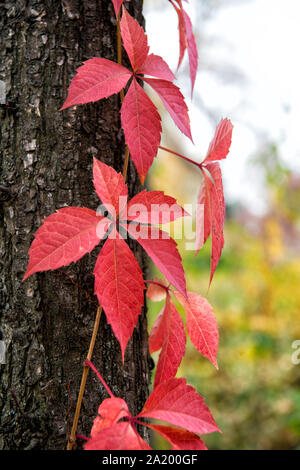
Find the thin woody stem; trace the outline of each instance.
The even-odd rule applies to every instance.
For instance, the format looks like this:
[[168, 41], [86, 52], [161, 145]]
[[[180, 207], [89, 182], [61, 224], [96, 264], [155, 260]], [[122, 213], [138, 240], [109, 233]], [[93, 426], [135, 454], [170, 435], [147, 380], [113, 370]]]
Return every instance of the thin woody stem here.
[[[80, 388], [78, 397], [76, 407], [73, 423], [70, 436], [68, 442], [67, 446], [67, 450], [72, 450], [76, 440], [76, 432], [80, 413], [86, 382], [89, 370], [89, 365], [84, 364]], [[97, 312], [94, 325], [93, 332], [89, 347], [88, 353], [85, 361], [91, 361], [92, 356], [94, 348], [95, 342], [99, 327], [102, 309], [99, 305]]]
[[12, 395], [12, 396], [19, 411], [21, 415], [25, 420], [29, 419], [29, 418], [24, 412], [20, 405], [20, 404], [16, 395], [16, 392], [12, 389], [9, 390]]

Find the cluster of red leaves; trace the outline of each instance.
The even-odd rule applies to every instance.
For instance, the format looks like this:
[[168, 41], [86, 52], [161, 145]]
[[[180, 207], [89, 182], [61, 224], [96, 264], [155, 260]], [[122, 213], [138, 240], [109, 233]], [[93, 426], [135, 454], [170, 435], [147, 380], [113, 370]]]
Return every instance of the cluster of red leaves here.
[[193, 344], [202, 355], [210, 360], [217, 369], [217, 354], [219, 337], [218, 330], [218, 326], [211, 305], [202, 297], [196, 293], [188, 292], [186, 298], [178, 291], [171, 290], [163, 280], [155, 279], [147, 282], [151, 283], [147, 291], [147, 296], [153, 301], [159, 301], [166, 298], [165, 305], [156, 320], [152, 328], [149, 339], [149, 344], [150, 354], [161, 349], [156, 371], [154, 387], [176, 375], [177, 371], [185, 352], [186, 337], [184, 324], [171, 298], [171, 292], [185, 309], [186, 315], [186, 322], [187, 332]]
[[[103, 58], [93, 58], [86, 61], [78, 70], [70, 85], [68, 95], [62, 110], [74, 105], [94, 102], [120, 92], [127, 84], [131, 80], [129, 87], [121, 107], [121, 121], [124, 132], [126, 143], [141, 180], [143, 182], [152, 163], [157, 154], [161, 136], [161, 118], [155, 106], [137, 80], [142, 80], [153, 88], [159, 96], [170, 115], [179, 129], [192, 140], [187, 106], [178, 87], [172, 83], [175, 77], [164, 60], [159, 56], [149, 53], [147, 37], [143, 29], [133, 17], [123, 8], [122, 18], [120, 24], [122, 40], [133, 70], [129, 70], [121, 65]], [[146, 78], [145, 74], [156, 78]]]
[[65, 207], [45, 219], [42, 226], [37, 231], [29, 252], [30, 257], [28, 266], [24, 279], [39, 271], [53, 270], [76, 261], [89, 252], [106, 236], [107, 238], [98, 256], [94, 271], [95, 279], [95, 293], [121, 346], [123, 360], [127, 343], [131, 336], [144, 302], [144, 284], [142, 272], [132, 252], [117, 229], [122, 230], [138, 241], [164, 275], [185, 298], [186, 294], [186, 285], [181, 259], [174, 240], [165, 232], [151, 225], [153, 218], [161, 222], [171, 222], [180, 217], [188, 215], [172, 198], [159, 191], [141, 191], [127, 203], [128, 190], [122, 175], [98, 160], [94, 159], [93, 171], [95, 191], [102, 202], [109, 215], [106, 217], [88, 208]]
[[[193, 92], [196, 76], [198, 65], [198, 55], [196, 41], [193, 32], [192, 24], [190, 18], [186, 12], [183, 7], [182, 0], [169, 0], [176, 12], [178, 17], [179, 43], [179, 52], [178, 69], [181, 65], [186, 49], [188, 53], [190, 69], [190, 76], [191, 80], [192, 92]], [[118, 17], [120, 10], [121, 4], [122, 6], [124, 0], [112, 0], [114, 7], [116, 17]], [[188, 0], [183, 1], [188, 2]]]
[[[180, 53], [179, 54], [178, 69], [181, 64], [186, 50], [188, 51], [190, 74], [192, 93], [194, 88], [196, 77], [198, 65], [198, 55], [196, 41], [193, 32], [192, 24], [190, 18], [186, 12], [183, 7], [182, 0], [168, 0], [173, 6], [177, 14], [178, 18], [179, 40]], [[177, 4], [176, 6], [175, 1]]]
[[[140, 413], [136, 416], [132, 417], [125, 401], [114, 396], [99, 373], [91, 363], [87, 361], [86, 362], [96, 373], [111, 397], [102, 402], [98, 409], [98, 416], [95, 418], [90, 437], [84, 446], [85, 450], [147, 450], [151, 449], [138, 433], [135, 426], [137, 424], [143, 425], [162, 435], [172, 446], [172, 450], [207, 450], [199, 435], [220, 431], [202, 397], [191, 386], [187, 385], [185, 379], [170, 378], [157, 386], [149, 397]], [[153, 424], [141, 419], [153, 419], [166, 422], [172, 426]]]
[[[85, 449], [149, 449], [148, 445], [137, 432], [135, 425], [142, 424], [161, 434], [172, 445], [172, 449], [206, 449], [198, 434], [205, 434], [219, 430], [201, 396], [183, 379], [174, 378], [184, 355], [186, 342], [185, 326], [171, 298], [172, 293], [185, 309], [187, 333], [198, 351], [217, 367], [218, 327], [210, 304], [198, 294], [186, 291], [186, 284], [180, 255], [175, 242], [167, 233], [153, 225], [171, 222], [188, 214], [169, 196], [160, 191], [141, 191], [128, 202], [128, 190], [122, 174], [94, 158], [93, 171], [94, 187], [107, 215], [86, 208], [66, 207], [47, 217], [37, 232], [29, 251], [30, 259], [24, 279], [39, 271], [53, 270], [76, 261], [91, 251], [101, 240], [105, 240], [94, 267], [95, 293], [120, 344], [123, 361], [126, 348], [143, 306], [145, 285], [140, 267], [124, 238], [131, 237], [141, 245], [168, 281], [152, 280], [146, 294], [152, 301], [165, 299], [165, 304], [152, 329], [149, 340], [150, 353], [160, 350], [153, 391], [141, 412], [135, 417], [131, 416], [125, 401], [114, 396], [97, 371], [98, 376], [110, 395], [100, 406], [91, 433], [91, 437], [85, 445]], [[178, 128], [191, 139], [190, 125], [187, 107], [180, 91], [173, 83], [174, 75], [161, 57], [149, 53], [147, 37], [142, 29], [123, 7], [120, 29], [123, 43], [133, 70], [103, 58], [94, 58], [87, 61], [78, 70], [70, 85], [67, 99], [62, 108], [96, 101], [121, 91], [130, 82], [121, 110], [121, 120], [126, 142], [142, 183], [159, 148], [161, 129], [160, 117], [154, 105], [138, 82], [140, 78], [157, 92]], [[228, 119], [223, 119], [218, 126], [205, 158], [200, 164], [180, 155], [200, 168], [203, 178], [198, 198], [198, 208], [196, 219], [196, 255], [211, 234], [212, 244], [210, 283], [219, 261], [224, 242], [223, 231], [225, 209], [221, 171], [218, 161], [227, 157], [231, 143], [232, 125]], [[179, 67], [187, 48], [189, 56], [192, 91], [194, 86], [198, 57], [191, 22], [182, 5], [182, 0], [169, 0], [177, 12], [179, 23], [180, 50]], [[124, 0], [112, 0], [117, 18]], [[151, 418], [167, 422], [169, 427], [142, 421]], [[145, 74], [156, 78], [146, 78]]]

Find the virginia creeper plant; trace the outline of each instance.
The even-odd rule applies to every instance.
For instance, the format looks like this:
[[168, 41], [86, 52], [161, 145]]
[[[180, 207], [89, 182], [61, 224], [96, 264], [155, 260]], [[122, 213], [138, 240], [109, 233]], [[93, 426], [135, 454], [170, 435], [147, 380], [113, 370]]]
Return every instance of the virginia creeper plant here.
[[[123, 174], [101, 162], [101, 155], [93, 161], [93, 181], [95, 190], [102, 204], [97, 211], [83, 207], [65, 207], [46, 218], [37, 232], [29, 251], [29, 261], [24, 279], [39, 271], [53, 270], [77, 261], [104, 240], [94, 268], [95, 290], [99, 303], [94, 329], [83, 373], [73, 425], [67, 448], [72, 449], [76, 439], [76, 430], [89, 366], [93, 369], [109, 395], [100, 405], [89, 437], [83, 447], [88, 450], [115, 449], [141, 450], [150, 448], [137, 431], [136, 424], [143, 425], [162, 435], [174, 450], [206, 449], [199, 435], [220, 431], [202, 397], [184, 379], [175, 377], [185, 353], [186, 337], [185, 326], [172, 298], [180, 302], [185, 309], [187, 333], [196, 349], [217, 368], [218, 327], [212, 306], [198, 293], [188, 292], [180, 254], [176, 242], [158, 226], [189, 215], [174, 199], [160, 191], [141, 191], [129, 201], [126, 180], [129, 154], [143, 183], [150, 167], [160, 148], [196, 166], [202, 178], [199, 190], [196, 218], [196, 255], [211, 235], [211, 263], [210, 284], [216, 270], [224, 243], [223, 230], [225, 211], [221, 171], [219, 161], [226, 158], [231, 145], [232, 125], [228, 119], [221, 119], [202, 164], [161, 145], [161, 118], [155, 106], [140, 84], [142, 80], [154, 89], [180, 131], [192, 141], [188, 109], [180, 89], [173, 82], [176, 78], [165, 61], [158, 55], [150, 54], [147, 37], [142, 28], [122, 5], [124, 0], [112, 0], [117, 20], [118, 64], [99, 56], [88, 60], [79, 68], [70, 85], [67, 98], [61, 109], [96, 101], [120, 92], [121, 104], [121, 122], [127, 146]], [[145, 287], [151, 301], [165, 300], [165, 305], [156, 320], [149, 337], [149, 352], [160, 351], [154, 382], [154, 388], [140, 413], [133, 418], [124, 399], [115, 397], [91, 361], [102, 308], [119, 342], [123, 361], [128, 342], [132, 335], [143, 305]], [[194, 87], [198, 63], [198, 55], [191, 21], [184, 9], [182, 0], [169, 0], [178, 15], [179, 43], [178, 68], [187, 49], [190, 67], [191, 91]], [[126, 242], [127, 237], [135, 239], [149, 255], [164, 277], [160, 279], [146, 280], [133, 253]], [[122, 44], [131, 65], [130, 69], [122, 66]], [[151, 419], [162, 421], [168, 425], [153, 424]]]

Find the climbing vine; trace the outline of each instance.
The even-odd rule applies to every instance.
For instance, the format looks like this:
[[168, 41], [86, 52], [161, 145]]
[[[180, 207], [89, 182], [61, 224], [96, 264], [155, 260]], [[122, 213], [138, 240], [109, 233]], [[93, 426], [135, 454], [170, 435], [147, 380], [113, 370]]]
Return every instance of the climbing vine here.
[[[211, 283], [220, 258], [224, 243], [223, 230], [225, 211], [221, 171], [219, 161], [227, 156], [231, 145], [232, 125], [229, 119], [222, 119], [217, 127], [204, 160], [200, 163], [169, 149], [160, 146], [162, 127], [158, 110], [142, 87], [141, 82], [149, 84], [158, 95], [179, 130], [192, 141], [188, 108], [181, 90], [174, 84], [175, 76], [162, 57], [149, 52], [148, 40], [144, 30], [122, 5], [123, 0], [112, 0], [117, 20], [117, 37], [118, 63], [97, 56], [88, 60], [79, 68], [70, 85], [67, 98], [61, 109], [92, 102], [120, 93], [121, 109], [121, 122], [126, 144], [123, 172], [119, 173], [101, 161], [101, 154], [93, 161], [93, 177], [94, 189], [102, 204], [97, 211], [84, 207], [65, 207], [46, 218], [37, 232], [29, 251], [29, 263], [23, 280], [37, 272], [56, 269], [76, 261], [94, 249], [100, 242], [104, 242], [94, 268], [95, 292], [99, 303], [92, 337], [83, 373], [68, 449], [72, 449], [76, 439], [77, 426], [88, 370], [93, 369], [109, 395], [100, 405], [89, 438], [86, 438], [85, 449], [151, 449], [137, 431], [136, 424], [143, 425], [160, 434], [171, 443], [172, 449], [207, 449], [199, 435], [220, 431], [203, 399], [184, 379], [175, 377], [185, 352], [186, 340], [185, 325], [173, 302], [173, 296], [183, 305], [186, 315], [186, 329], [193, 346], [217, 368], [218, 327], [212, 307], [205, 298], [194, 292], [187, 292], [185, 276], [181, 258], [176, 242], [158, 226], [190, 215], [174, 199], [160, 191], [142, 191], [128, 201], [127, 175], [128, 161], [130, 156], [143, 184], [146, 176], [160, 148], [196, 166], [201, 178], [196, 215], [196, 256], [210, 235], [211, 239]], [[132, 335], [144, 303], [144, 291], [147, 285], [147, 297], [153, 301], [165, 299], [165, 305], [156, 320], [149, 337], [149, 352], [160, 351], [154, 382], [154, 388], [140, 413], [133, 418], [124, 399], [115, 397], [91, 361], [102, 309], [120, 345], [123, 362], [128, 342]], [[189, 56], [191, 87], [193, 92], [198, 64], [198, 56], [191, 20], [184, 9], [182, 0], [169, 0], [178, 15], [179, 37], [179, 68], [186, 50]], [[140, 244], [164, 276], [160, 279], [144, 280], [141, 268], [126, 241], [129, 236]], [[122, 45], [127, 54], [131, 67], [127, 68], [122, 65]], [[168, 425], [153, 424], [151, 419], [162, 421]]]

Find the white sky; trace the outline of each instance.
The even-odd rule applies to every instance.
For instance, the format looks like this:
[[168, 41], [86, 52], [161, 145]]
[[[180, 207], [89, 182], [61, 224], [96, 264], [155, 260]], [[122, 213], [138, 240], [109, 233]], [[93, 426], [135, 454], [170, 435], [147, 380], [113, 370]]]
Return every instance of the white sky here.
[[[198, 33], [202, 42], [199, 48], [199, 70], [196, 83], [193, 101], [190, 101], [190, 83], [185, 81], [183, 73], [178, 75], [177, 85], [181, 87], [188, 103], [195, 146], [189, 144], [188, 139], [181, 137], [186, 143], [186, 154], [199, 160], [203, 157], [214, 130], [213, 124], [199, 105], [199, 99], [203, 102], [206, 108], [220, 119], [224, 117], [230, 118], [235, 125], [231, 152], [228, 158], [222, 165], [226, 197], [231, 201], [243, 200], [253, 211], [261, 212], [264, 208], [264, 195], [258, 172], [249, 168], [249, 159], [258, 148], [263, 139], [273, 139], [278, 144], [281, 156], [293, 170], [300, 170], [300, 140], [299, 136], [300, 116], [300, 0], [255, 0], [228, 2], [224, 0], [224, 6], [216, 10], [207, 21], [200, 24], [204, 29]], [[167, 61], [173, 71], [176, 70], [178, 55], [178, 41], [177, 16], [171, 5], [165, 0], [145, 0], [146, 28], [149, 40], [151, 52], [159, 54]], [[190, 0], [190, 4], [185, 4], [194, 25], [197, 18], [197, 0]], [[244, 79], [240, 81], [230, 77], [231, 68], [237, 69]], [[213, 72], [212, 68], [217, 68], [217, 73]]]

